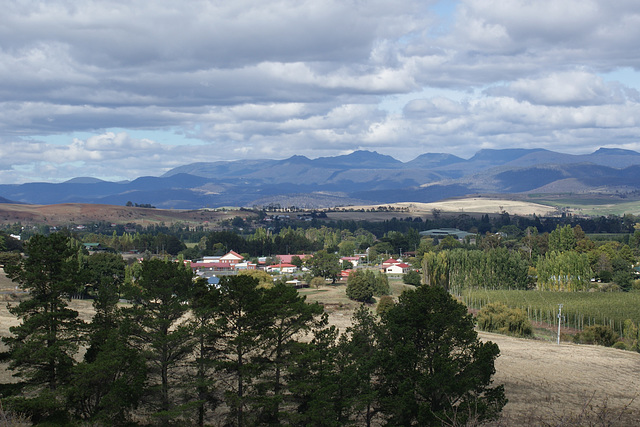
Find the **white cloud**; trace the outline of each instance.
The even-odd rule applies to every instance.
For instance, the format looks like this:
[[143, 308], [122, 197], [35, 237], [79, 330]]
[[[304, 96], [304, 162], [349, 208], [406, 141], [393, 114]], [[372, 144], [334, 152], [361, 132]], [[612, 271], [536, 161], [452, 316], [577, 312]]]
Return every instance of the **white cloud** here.
[[[174, 1], [136, 2], [117, 0], [78, 2], [55, 0], [44, 2], [10, 2], [4, 5], [0, 52], [0, 182], [14, 182], [83, 176], [135, 178], [140, 175], [157, 175], [171, 167], [190, 162], [245, 158], [334, 155], [357, 149], [370, 149], [407, 160], [425, 152], [450, 152], [467, 158], [481, 147], [540, 147], [569, 152], [590, 152], [602, 145], [636, 147], [638, 142], [639, 85], [626, 86], [632, 80], [640, 81], [640, 3], [632, 0], [538, 0], [460, 0], [443, 9], [439, 0], [359, 1], [278, 0], [269, 2], [196, 0], [186, 5]], [[625, 70], [625, 80], [616, 81], [616, 70]], [[90, 136], [74, 137], [79, 132]]]

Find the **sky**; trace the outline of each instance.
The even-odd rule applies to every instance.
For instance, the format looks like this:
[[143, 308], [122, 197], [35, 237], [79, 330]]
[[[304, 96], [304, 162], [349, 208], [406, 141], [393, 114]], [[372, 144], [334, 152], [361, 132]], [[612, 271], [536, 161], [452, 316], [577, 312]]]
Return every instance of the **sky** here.
[[283, 159], [297, 154], [313, 158], [370, 150], [407, 162], [424, 153], [448, 153], [470, 159], [479, 149], [542, 148], [565, 153], [586, 154], [606, 146], [640, 151], [640, 1], [634, 0], [366, 0], [153, 0], [18, 0], [3, 0], [0, 18], [0, 184], [40, 181], [60, 182], [77, 176], [121, 180], [160, 175], [174, 167], [190, 163], [250, 159]]

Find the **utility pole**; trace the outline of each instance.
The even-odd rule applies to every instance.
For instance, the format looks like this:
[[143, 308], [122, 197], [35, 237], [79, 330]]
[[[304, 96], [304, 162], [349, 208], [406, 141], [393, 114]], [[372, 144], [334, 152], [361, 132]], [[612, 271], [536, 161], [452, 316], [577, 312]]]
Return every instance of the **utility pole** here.
[[561, 313], [563, 305], [564, 304], [559, 304], [558, 319], [558, 325], [557, 342], [558, 346], [560, 343], [560, 332], [562, 317]]

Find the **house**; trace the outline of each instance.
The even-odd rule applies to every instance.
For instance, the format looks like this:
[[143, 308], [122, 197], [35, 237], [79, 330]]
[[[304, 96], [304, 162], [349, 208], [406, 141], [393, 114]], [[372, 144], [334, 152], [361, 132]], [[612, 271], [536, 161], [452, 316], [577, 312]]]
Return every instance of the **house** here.
[[407, 273], [410, 269], [409, 265], [405, 263], [398, 263], [400, 264], [396, 264], [388, 266], [387, 266], [384, 270], [386, 274], [403, 274]]
[[440, 239], [448, 236], [452, 236], [458, 240], [462, 241], [468, 236], [475, 236], [475, 234], [467, 232], [454, 228], [443, 228], [441, 229], [432, 229], [420, 232], [419, 234], [424, 237], [429, 237], [436, 238]]
[[339, 262], [342, 264], [346, 261], [347, 262], [351, 262], [351, 263], [353, 267], [357, 267], [357, 266], [360, 261], [360, 257], [356, 256], [346, 256], [340, 258]]
[[276, 255], [276, 259], [277, 258], [283, 263], [291, 264], [292, 262], [293, 257], [298, 257], [303, 261], [308, 258], [310, 258], [313, 256], [310, 254], [296, 254], [292, 255]]
[[210, 273], [215, 272], [227, 272], [227, 273], [235, 271], [232, 265], [228, 263], [224, 263], [216, 262], [218, 263], [206, 262], [191, 262], [190, 266], [193, 272], [197, 274], [208, 272]]
[[244, 258], [243, 256], [233, 251], [231, 251], [221, 257], [219, 262], [223, 263], [232, 264], [236, 264], [241, 262], [245, 259]]
[[390, 258], [382, 262], [382, 268], [384, 269], [387, 267], [402, 263], [402, 261], [403, 260]]
[[257, 264], [251, 263], [247, 261], [245, 261], [233, 265], [234, 269], [237, 270], [256, 270], [257, 268]]
[[100, 245], [100, 243], [83, 243], [84, 248], [88, 251], [91, 252], [103, 251], [107, 249]]
[[352, 269], [348, 269], [346, 270], [342, 270], [340, 274], [339, 279], [341, 281], [346, 281], [353, 270]]
[[265, 267], [265, 271], [272, 273], [277, 273], [288, 274], [295, 273], [297, 270], [297, 266], [296, 266], [292, 264], [280, 263], [281, 264], [276, 264]]

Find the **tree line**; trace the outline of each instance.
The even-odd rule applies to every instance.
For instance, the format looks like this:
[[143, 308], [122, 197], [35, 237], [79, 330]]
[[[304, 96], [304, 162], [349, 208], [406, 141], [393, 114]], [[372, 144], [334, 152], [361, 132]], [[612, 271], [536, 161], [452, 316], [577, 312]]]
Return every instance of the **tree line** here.
[[[203, 425], [214, 422], [232, 426], [267, 425], [318, 426], [365, 425], [454, 425], [495, 419], [506, 402], [503, 387], [493, 385], [494, 362], [500, 351], [496, 344], [480, 342], [465, 306], [453, 299], [441, 286], [421, 286], [404, 294], [379, 319], [364, 305], [355, 312], [352, 326], [341, 332], [328, 324], [322, 305], [309, 303], [294, 289], [279, 283], [266, 288], [247, 275], [222, 278], [219, 287], [210, 287], [204, 280], [195, 280], [190, 270], [180, 263], [156, 258], [144, 261], [126, 272], [122, 257], [105, 252], [82, 257], [80, 249], [67, 235], [57, 234], [35, 236], [25, 244], [26, 257], [5, 266], [8, 276], [29, 292], [29, 297], [8, 309], [21, 321], [4, 340], [9, 350], [3, 355], [19, 382], [0, 386], [3, 407], [29, 416], [33, 424], [64, 425], [87, 422], [98, 425]], [[82, 287], [91, 287], [95, 315], [86, 322], [69, 305], [69, 296]], [[118, 303], [123, 296], [129, 303]]]
[[[322, 249], [353, 254], [354, 250], [361, 251], [374, 245], [376, 253], [397, 253], [415, 250], [420, 241], [419, 232], [436, 228], [456, 228], [481, 235], [500, 232], [521, 237], [525, 234], [527, 229], [536, 229], [539, 234], [551, 233], [559, 226], [579, 227], [586, 233], [616, 233], [632, 235], [635, 231], [635, 224], [639, 221], [637, 216], [628, 213], [622, 216], [580, 217], [569, 215], [554, 217], [525, 216], [511, 215], [505, 212], [493, 215], [486, 214], [477, 216], [467, 214], [449, 215], [435, 214], [425, 218], [419, 217], [394, 218], [383, 221], [349, 220], [328, 220], [325, 215], [311, 212], [312, 221], [275, 221], [268, 224], [261, 221], [266, 215], [264, 211], [255, 211], [257, 215], [254, 221], [244, 220], [240, 217], [225, 223], [226, 230], [208, 231], [202, 226], [193, 227], [186, 224], [155, 224], [144, 227], [138, 224], [131, 224], [132, 232], [123, 224], [114, 225], [104, 222], [88, 224], [85, 231], [76, 231], [79, 240], [86, 242], [98, 242], [119, 251], [156, 251], [176, 255], [181, 252], [189, 259], [230, 248], [253, 257], [286, 253], [307, 253]], [[49, 227], [41, 227], [36, 230], [28, 230], [19, 223], [5, 226], [7, 233], [22, 234], [25, 239], [35, 234], [49, 234]], [[194, 248], [183, 246], [186, 242], [199, 244]], [[623, 237], [621, 243], [629, 244], [629, 236]]]
[[579, 226], [557, 226], [551, 233], [540, 234], [536, 229], [527, 229], [522, 237], [516, 238], [498, 234], [478, 236], [476, 244], [463, 244], [450, 237], [443, 239], [435, 245], [425, 240], [421, 244], [417, 255], [422, 264], [424, 281], [429, 284], [437, 284], [448, 289], [477, 288], [494, 289], [532, 289], [562, 291], [587, 291], [597, 283], [608, 284], [607, 290], [619, 290], [628, 291], [638, 286], [633, 268], [640, 254], [640, 230], [629, 236], [627, 245], [617, 241], [595, 241], [589, 238]]

